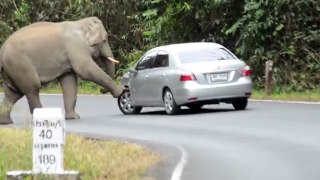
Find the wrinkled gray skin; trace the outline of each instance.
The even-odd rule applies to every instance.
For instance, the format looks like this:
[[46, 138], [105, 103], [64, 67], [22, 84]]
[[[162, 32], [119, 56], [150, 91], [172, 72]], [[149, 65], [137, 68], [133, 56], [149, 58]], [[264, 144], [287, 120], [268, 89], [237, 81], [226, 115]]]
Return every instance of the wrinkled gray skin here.
[[[113, 55], [110, 48], [106, 31], [101, 21], [96, 17], [90, 17], [77, 21], [67, 21], [58, 23], [46, 22], [38, 22], [25, 27], [12, 34], [6, 41], [0, 49], [0, 68], [4, 81], [3, 83], [5, 96], [0, 107], [0, 124], [9, 124], [13, 123], [10, 117], [10, 113], [14, 104], [25, 94], [28, 101], [31, 114], [34, 109], [42, 107], [39, 97], [39, 90], [41, 86], [55, 80], [59, 81], [62, 87], [66, 115], [66, 119], [80, 119], [79, 115], [75, 111], [77, 92], [77, 76], [95, 83], [102, 86], [106, 92], [110, 92], [114, 97], [118, 97], [123, 91], [123, 87], [116, 85], [113, 80], [115, 75], [114, 70], [114, 60], [112, 63]], [[107, 65], [107, 74], [101, 69], [98, 66], [95, 62], [101, 60]]]

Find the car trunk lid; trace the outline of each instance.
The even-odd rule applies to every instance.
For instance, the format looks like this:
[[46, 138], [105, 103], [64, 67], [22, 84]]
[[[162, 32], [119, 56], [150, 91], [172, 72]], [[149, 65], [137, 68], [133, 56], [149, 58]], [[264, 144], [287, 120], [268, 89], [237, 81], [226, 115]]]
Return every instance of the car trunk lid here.
[[209, 84], [224, 83], [228, 83], [234, 81], [235, 81], [240, 78], [240, 74], [241, 70], [247, 65], [244, 62], [236, 59], [232, 59], [234, 60], [220, 60], [209, 62], [201, 62], [182, 64], [182, 69], [189, 72], [194, 74], [196, 81], [200, 84]]

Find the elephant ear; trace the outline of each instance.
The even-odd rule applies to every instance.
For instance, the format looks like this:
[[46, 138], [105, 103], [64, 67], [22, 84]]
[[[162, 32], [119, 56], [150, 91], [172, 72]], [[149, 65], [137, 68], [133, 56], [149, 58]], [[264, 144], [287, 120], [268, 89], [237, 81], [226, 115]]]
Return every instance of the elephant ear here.
[[90, 46], [100, 43], [101, 43], [106, 40], [107, 34], [105, 29], [101, 21], [96, 17], [88, 17], [90, 18], [86, 18], [79, 21], [78, 22], [80, 25], [80, 27], [84, 34], [84, 36], [87, 40]]

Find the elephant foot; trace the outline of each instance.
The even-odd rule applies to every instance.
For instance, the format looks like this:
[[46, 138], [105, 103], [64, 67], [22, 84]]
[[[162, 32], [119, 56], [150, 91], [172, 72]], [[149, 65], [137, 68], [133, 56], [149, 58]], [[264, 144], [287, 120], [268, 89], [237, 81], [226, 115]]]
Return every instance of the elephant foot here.
[[79, 114], [75, 112], [70, 112], [72, 113], [66, 113], [65, 118], [66, 120], [79, 119], [80, 119], [80, 118]]
[[116, 89], [116, 90], [112, 92], [112, 94], [114, 98], [118, 98], [123, 92], [125, 88], [126, 87], [120, 86]]
[[6, 117], [0, 116], [0, 125], [4, 125], [13, 124], [13, 122], [11, 118], [12, 117]]

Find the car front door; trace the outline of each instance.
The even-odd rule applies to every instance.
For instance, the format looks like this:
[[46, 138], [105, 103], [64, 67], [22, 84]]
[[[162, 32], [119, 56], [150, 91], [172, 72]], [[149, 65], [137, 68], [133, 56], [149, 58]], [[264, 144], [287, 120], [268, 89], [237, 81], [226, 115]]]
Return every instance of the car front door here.
[[150, 85], [149, 76], [152, 71], [153, 62], [156, 55], [156, 51], [150, 51], [152, 52], [147, 52], [138, 63], [136, 67], [135, 68], [135, 72], [130, 73], [130, 77], [129, 86], [131, 94], [131, 97], [134, 102], [135, 105], [145, 106], [149, 106], [151, 101], [150, 99], [152, 95], [152, 92], [150, 92]]

